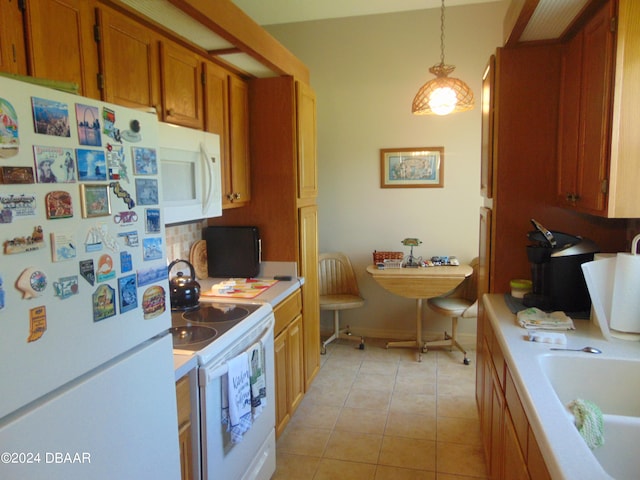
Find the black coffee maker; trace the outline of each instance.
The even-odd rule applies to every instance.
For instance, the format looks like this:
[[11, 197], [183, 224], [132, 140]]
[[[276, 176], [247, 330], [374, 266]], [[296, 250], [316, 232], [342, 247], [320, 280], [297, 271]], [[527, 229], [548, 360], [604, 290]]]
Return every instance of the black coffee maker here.
[[537, 307], [543, 310], [556, 310], [575, 313], [587, 313], [590, 309], [591, 303], [583, 273], [580, 264], [593, 260], [595, 253], [599, 252], [599, 248], [593, 241], [582, 237], [549, 230], [535, 220], [530, 219], [535, 229], [527, 234], [532, 244], [527, 246], [527, 253], [528, 259], [531, 264], [532, 286], [532, 292], [524, 295], [523, 302], [525, 306]]

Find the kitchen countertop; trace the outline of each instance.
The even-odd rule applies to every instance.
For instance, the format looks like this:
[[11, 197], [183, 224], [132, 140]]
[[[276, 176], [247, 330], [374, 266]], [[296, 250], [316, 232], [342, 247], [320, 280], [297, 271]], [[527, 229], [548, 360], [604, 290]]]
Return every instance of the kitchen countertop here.
[[[276, 275], [290, 275], [293, 279], [290, 281], [280, 280], [275, 284], [254, 298], [250, 299], [223, 297], [209, 297], [204, 301], [213, 302], [238, 303], [269, 303], [273, 308], [301, 287], [304, 283], [304, 277], [297, 277], [297, 266], [295, 262], [262, 262], [260, 268], [260, 272], [256, 279], [272, 279]], [[174, 354], [174, 368], [177, 380], [197, 366], [197, 361], [195, 355]], [[201, 292], [210, 290], [212, 285], [217, 284], [230, 278], [207, 278], [197, 280], [201, 288]]]
[[[550, 355], [576, 356], [593, 354], [578, 352], [561, 352], [548, 350], [554, 345], [527, 341], [527, 331], [517, 324], [516, 317], [507, 306], [503, 294], [488, 294], [483, 299], [487, 313], [503, 353], [531, 427], [536, 437], [550, 474], [553, 479], [590, 479], [599, 480], [610, 477], [602, 468], [590, 451], [576, 428], [567, 428], [567, 412], [557, 397], [541, 366], [540, 357]], [[603, 353], [597, 357], [640, 359], [640, 342], [628, 341], [615, 338], [609, 341], [604, 338], [598, 326], [589, 320], [573, 320], [577, 330], [564, 332], [567, 337], [567, 348], [581, 348], [587, 345], [599, 348]]]

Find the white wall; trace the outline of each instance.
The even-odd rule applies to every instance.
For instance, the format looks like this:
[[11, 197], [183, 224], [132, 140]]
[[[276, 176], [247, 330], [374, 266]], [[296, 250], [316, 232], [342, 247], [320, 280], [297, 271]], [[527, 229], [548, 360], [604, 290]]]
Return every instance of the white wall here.
[[[343, 251], [351, 258], [366, 305], [363, 309], [343, 312], [342, 317], [355, 333], [384, 337], [411, 337], [415, 332], [415, 301], [392, 296], [376, 284], [365, 271], [374, 250], [409, 250], [400, 243], [406, 237], [417, 237], [424, 243], [413, 254], [429, 257], [436, 255], [455, 255], [465, 263], [477, 255], [478, 230], [481, 123], [480, 98], [481, 78], [489, 57], [501, 42], [502, 24], [507, 1], [461, 7], [447, 7], [445, 21], [445, 63], [457, 65], [453, 75], [467, 82], [476, 96], [475, 110], [444, 117], [411, 115], [411, 103], [420, 86], [433, 77], [427, 69], [440, 61], [440, 9], [427, 10], [270, 26], [266, 29], [309, 67], [317, 101], [319, 193], [319, 251]], [[443, 146], [445, 150], [444, 188], [380, 189], [380, 148], [425, 147]], [[441, 332], [450, 324], [428, 312], [425, 332]], [[331, 329], [331, 315], [326, 311], [322, 317], [322, 331]], [[461, 326], [461, 333], [475, 334], [475, 322]]]

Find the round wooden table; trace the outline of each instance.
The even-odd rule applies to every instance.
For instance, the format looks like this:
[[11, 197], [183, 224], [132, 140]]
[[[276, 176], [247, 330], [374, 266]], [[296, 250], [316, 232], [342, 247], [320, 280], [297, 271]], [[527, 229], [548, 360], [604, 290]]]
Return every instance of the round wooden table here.
[[379, 269], [374, 265], [369, 265], [366, 270], [380, 286], [391, 293], [399, 296], [416, 300], [416, 340], [387, 342], [387, 347], [416, 347], [418, 351], [418, 361], [421, 361], [425, 343], [422, 339], [422, 304], [423, 300], [444, 294], [456, 288], [464, 279], [472, 274], [473, 270], [470, 265], [463, 264], [456, 266], [443, 266], [388, 269]]

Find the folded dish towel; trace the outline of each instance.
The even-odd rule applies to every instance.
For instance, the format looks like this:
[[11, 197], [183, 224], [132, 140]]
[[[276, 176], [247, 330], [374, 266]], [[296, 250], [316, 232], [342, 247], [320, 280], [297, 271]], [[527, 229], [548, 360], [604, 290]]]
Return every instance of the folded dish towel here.
[[568, 408], [574, 416], [576, 426], [579, 432], [589, 447], [592, 450], [604, 444], [604, 424], [602, 412], [598, 406], [588, 400], [576, 399], [569, 403]]
[[265, 371], [264, 348], [261, 342], [256, 342], [248, 351], [250, 366], [251, 403], [253, 418], [255, 420], [259, 416], [265, 406], [267, 401], [266, 396], [266, 380]]
[[228, 367], [228, 374], [221, 377], [222, 391], [222, 423], [227, 426], [227, 432], [230, 432], [232, 443], [237, 443], [241, 441], [245, 432], [250, 429], [252, 423], [251, 400], [250, 378], [249, 357], [247, 352], [244, 352], [239, 355], [227, 361]]
[[533, 330], [541, 329], [542, 330], [575, 330], [575, 327], [571, 318], [567, 316], [564, 312], [559, 311], [548, 313], [534, 307], [530, 307], [517, 313], [517, 320], [520, 326], [526, 329]]

